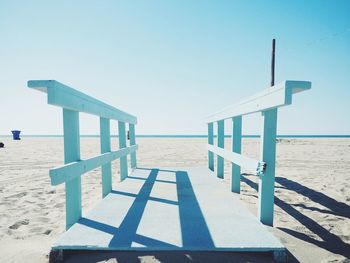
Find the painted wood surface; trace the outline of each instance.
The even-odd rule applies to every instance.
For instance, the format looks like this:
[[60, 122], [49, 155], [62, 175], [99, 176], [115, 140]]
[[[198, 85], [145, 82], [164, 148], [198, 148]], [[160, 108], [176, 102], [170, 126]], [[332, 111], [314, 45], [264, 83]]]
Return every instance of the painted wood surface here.
[[60, 167], [54, 168], [50, 170], [51, 184], [56, 185], [73, 180], [74, 179], [81, 176], [81, 175], [101, 166], [106, 165], [112, 161], [120, 158], [125, 157], [129, 154], [136, 151], [138, 149], [138, 145], [133, 145], [133, 146], [122, 148], [116, 151], [108, 152], [102, 154], [85, 160], [80, 160], [75, 162], [71, 162], [66, 165]]
[[[100, 140], [101, 154], [107, 153], [111, 151], [110, 127], [110, 120], [105, 118], [100, 117]], [[111, 161], [104, 164], [103, 164], [101, 168], [102, 176], [102, 196], [104, 197], [109, 193], [111, 192], [112, 188], [112, 172]]]
[[254, 173], [256, 173], [256, 170], [259, 165], [259, 161], [249, 157], [224, 149], [211, 145], [207, 144], [207, 149], [215, 154], [220, 156], [227, 160], [240, 166], [245, 168]]
[[[232, 118], [232, 126], [233, 124], [232, 131], [232, 152], [237, 154], [241, 154], [241, 149], [242, 129], [242, 116], [240, 116]], [[240, 193], [240, 186], [241, 170], [240, 165], [236, 164], [237, 163], [232, 162], [231, 181], [231, 191], [236, 193]]]
[[[208, 123], [208, 143], [209, 145], [213, 145], [214, 143], [214, 130], [213, 123]], [[214, 155], [212, 151], [208, 150], [208, 168], [212, 171], [214, 171]]]
[[[119, 140], [119, 148], [121, 149], [126, 148], [126, 136], [125, 123], [120, 121], [118, 122]], [[128, 170], [127, 157], [128, 156], [124, 155], [120, 157], [120, 179], [121, 181], [125, 179], [128, 175]]]
[[[240, 193], [240, 168], [244, 167], [258, 175], [259, 175], [259, 202], [258, 215], [261, 222], [267, 225], [273, 225], [274, 188], [275, 178], [276, 146], [277, 114], [278, 107], [292, 104], [292, 96], [293, 94], [307, 90], [311, 88], [311, 82], [307, 81], [293, 81], [287, 80], [278, 85], [272, 86], [253, 96], [236, 104], [229, 106], [207, 118], [208, 130], [208, 146], [207, 144], [208, 153], [214, 153], [218, 156], [217, 173], [218, 177], [223, 176], [223, 158], [232, 162], [231, 187], [232, 192]], [[241, 155], [242, 121], [242, 116], [257, 112], [262, 112], [263, 117], [261, 141], [261, 151], [260, 161], [255, 160]], [[221, 123], [230, 118], [233, 120], [232, 148], [232, 152], [221, 148], [220, 140], [221, 136], [218, 134], [218, 148], [211, 143], [212, 132], [210, 128], [215, 123]], [[208, 154], [208, 162], [210, 168], [211, 159], [211, 155]], [[218, 132], [222, 132], [219, 124]]]
[[263, 175], [259, 177], [259, 195], [258, 216], [261, 222], [267, 225], [273, 225], [274, 203], [274, 195], [275, 173], [276, 149], [276, 142], [277, 120], [277, 109], [271, 109], [273, 110], [266, 111], [262, 113], [262, 130], [260, 146], [261, 157], [262, 161], [266, 163], [266, 169]]
[[207, 118], [207, 123], [214, 122], [234, 117], [248, 114], [263, 111], [268, 109], [275, 108], [292, 104], [292, 96], [293, 94], [307, 90], [311, 88], [311, 82], [307, 81], [293, 81], [287, 80], [275, 86], [270, 87], [259, 93], [237, 104], [231, 105], [212, 115]]
[[[217, 123], [218, 129], [218, 137], [217, 135], [218, 144], [217, 142], [218, 148], [224, 148], [224, 121], [220, 121]], [[217, 177], [222, 178], [224, 178], [224, 159], [222, 156], [218, 155], [217, 156], [217, 169], [216, 171]]]
[[[121, 180], [125, 179], [128, 173], [127, 155], [132, 153], [131, 160], [131, 167], [136, 168], [136, 151], [138, 147], [135, 142], [135, 125], [137, 121], [136, 117], [111, 106], [54, 80], [37, 80], [33, 81], [28, 81], [28, 87], [47, 93], [48, 97], [48, 104], [59, 106], [63, 108], [64, 144], [65, 166], [54, 168], [50, 170], [51, 184], [54, 185], [65, 183], [66, 187], [66, 229], [68, 229], [81, 218], [82, 213], [81, 200], [81, 176], [89, 171], [102, 166], [102, 196], [105, 197], [112, 191], [112, 169], [111, 162], [117, 158], [121, 158]], [[100, 137], [101, 155], [84, 160], [80, 160], [79, 112], [83, 112], [99, 116], [100, 118]], [[120, 149], [116, 151], [111, 151], [110, 120], [118, 120], [119, 134], [119, 141]], [[125, 123], [129, 123], [131, 147], [126, 147], [125, 127]]]
[[[67, 109], [63, 109], [63, 119], [64, 141], [64, 159], [65, 163], [77, 162], [80, 158], [80, 146], [79, 123], [79, 112], [73, 111]], [[68, 229], [81, 218], [82, 213], [81, 196], [81, 180], [80, 176], [66, 182], [65, 186], [66, 190], [66, 229]]]
[[[130, 146], [136, 145], [135, 132], [135, 125], [133, 124], [129, 124], [129, 126]], [[131, 152], [130, 156], [131, 168], [136, 168], [137, 166], [136, 155], [136, 151], [132, 151], [134, 152]]]
[[53, 80], [32, 80], [28, 82], [28, 87], [36, 89], [44, 92], [48, 94], [48, 104], [59, 106], [64, 108], [76, 111], [83, 112], [114, 120], [135, 124], [137, 123], [137, 118], [134, 116], [116, 108], [83, 93], [76, 90], [57, 81]]
[[115, 189], [67, 232], [53, 245], [53, 249], [114, 250], [143, 251], [147, 252], [160, 250], [167, 251], [222, 251], [259, 252], [286, 251], [282, 243], [262, 224], [255, 217], [244, 204], [237, 195], [232, 194], [222, 182], [204, 165], [203, 167], [171, 167], [144, 169], [135, 169], [126, 180], [116, 185]]

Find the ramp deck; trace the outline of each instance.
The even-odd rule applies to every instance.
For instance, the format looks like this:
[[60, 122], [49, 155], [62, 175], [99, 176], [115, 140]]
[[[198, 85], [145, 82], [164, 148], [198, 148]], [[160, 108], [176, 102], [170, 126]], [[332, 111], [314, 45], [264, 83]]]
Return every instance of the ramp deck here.
[[151, 251], [164, 250], [206, 251], [273, 252], [284, 253], [285, 247], [268, 230], [244, 205], [239, 199], [239, 195], [231, 193], [220, 179], [206, 167], [192, 167], [188, 168], [180, 168], [156, 169], [140, 168], [136, 169], [108, 195], [91, 211], [71, 227], [53, 246], [53, 250], [131, 250]]

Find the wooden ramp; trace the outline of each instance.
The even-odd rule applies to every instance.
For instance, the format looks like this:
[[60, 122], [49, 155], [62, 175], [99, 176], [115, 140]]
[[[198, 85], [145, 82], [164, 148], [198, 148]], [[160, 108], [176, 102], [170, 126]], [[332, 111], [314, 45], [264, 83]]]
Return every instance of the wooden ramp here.
[[174, 168], [160, 169], [137, 168], [109, 194], [90, 212], [71, 227], [53, 246], [53, 250], [131, 250], [151, 251], [166, 250], [204, 251], [274, 252], [281, 255], [285, 254], [285, 248], [251, 212], [244, 205], [239, 199], [239, 195], [230, 192], [221, 180], [211, 171], [205, 167], [192, 167], [188, 168]]

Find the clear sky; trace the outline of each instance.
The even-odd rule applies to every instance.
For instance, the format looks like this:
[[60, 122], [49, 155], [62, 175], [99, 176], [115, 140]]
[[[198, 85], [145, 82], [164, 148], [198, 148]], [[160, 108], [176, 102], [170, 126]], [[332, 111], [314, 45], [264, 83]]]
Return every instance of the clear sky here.
[[[0, 0], [0, 92], [0, 134], [8, 134], [13, 129], [20, 129], [25, 134], [62, 134], [62, 114], [60, 109], [47, 104], [45, 94], [26, 88], [26, 81], [32, 79], [54, 79], [137, 116], [139, 122], [136, 133], [143, 134], [204, 134], [206, 130], [205, 117], [225, 106], [238, 101], [267, 87], [270, 81], [271, 38], [277, 38], [276, 83], [286, 79], [309, 80], [313, 83], [312, 90], [296, 95], [293, 105], [279, 110], [278, 134], [350, 134], [350, 1], [184, 1], [34, 1]], [[98, 134], [98, 118], [81, 115], [81, 130], [82, 134]], [[244, 133], [257, 135], [259, 116], [244, 118]]]

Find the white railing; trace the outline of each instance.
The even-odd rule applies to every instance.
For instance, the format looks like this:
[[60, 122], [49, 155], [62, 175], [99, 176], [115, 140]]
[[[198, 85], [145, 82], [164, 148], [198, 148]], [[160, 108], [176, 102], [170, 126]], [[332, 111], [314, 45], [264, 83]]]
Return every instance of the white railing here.
[[[276, 142], [277, 118], [277, 108], [292, 104], [292, 98], [293, 94], [307, 90], [311, 88], [311, 82], [307, 81], [293, 81], [287, 80], [280, 84], [270, 87], [255, 95], [237, 104], [225, 108], [208, 117], [207, 121], [208, 125], [208, 168], [214, 171], [214, 154], [217, 154], [216, 173], [219, 178], [224, 178], [224, 158], [232, 163], [231, 180], [231, 189], [233, 192], [240, 193], [240, 187], [241, 167], [244, 167], [259, 176], [259, 217], [261, 222], [268, 225], [273, 225], [274, 192], [275, 174]], [[242, 116], [258, 112], [262, 112], [263, 121], [261, 139], [261, 143], [260, 160], [255, 160], [251, 158], [241, 155], [242, 121]], [[226, 119], [232, 119], [232, 147], [231, 151], [224, 149], [224, 125]], [[214, 145], [214, 123], [217, 123], [217, 146]]]
[[[54, 185], [65, 183], [66, 187], [66, 228], [69, 228], [82, 217], [81, 194], [81, 175], [98, 167], [102, 167], [102, 196], [104, 197], [112, 191], [112, 179], [111, 162], [116, 159], [120, 159], [120, 179], [123, 180], [127, 177], [128, 173], [127, 155], [130, 154], [131, 164], [131, 168], [136, 168], [136, 151], [138, 147], [135, 142], [135, 125], [138, 122], [136, 117], [111, 106], [54, 80], [33, 80], [28, 82], [28, 87], [47, 93], [48, 99], [48, 103], [63, 108], [64, 148], [65, 165], [50, 170], [51, 184]], [[80, 160], [80, 143], [79, 120], [79, 112], [83, 112], [99, 116], [100, 120], [101, 155], [96, 156], [85, 160]], [[111, 151], [110, 128], [110, 120], [114, 120], [118, 121], [119, 136], [119, 150], [115, 151]], [[130, 146], [127, 147], [126, 131], [125, 123], [129, 123], [129, 128]]]

